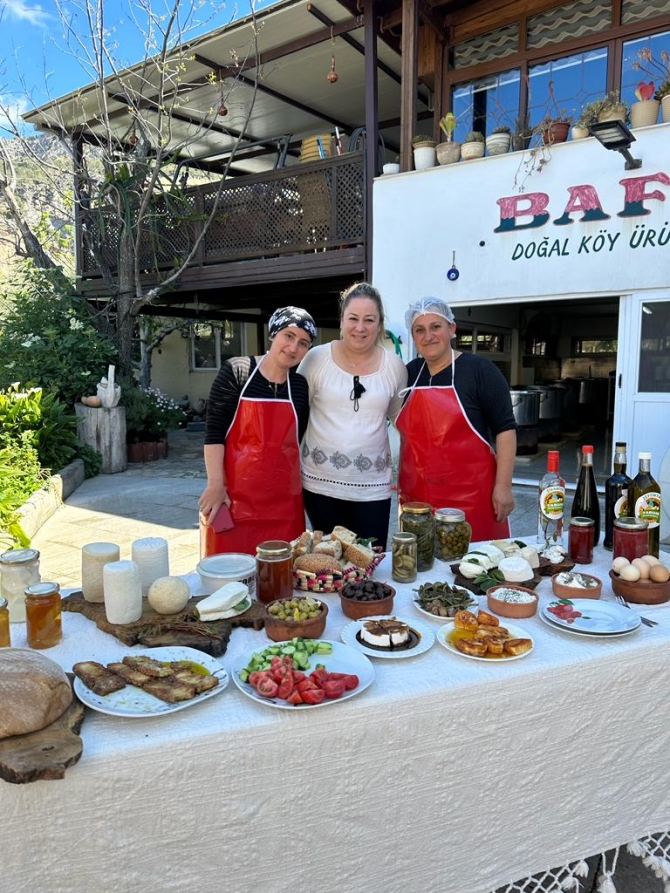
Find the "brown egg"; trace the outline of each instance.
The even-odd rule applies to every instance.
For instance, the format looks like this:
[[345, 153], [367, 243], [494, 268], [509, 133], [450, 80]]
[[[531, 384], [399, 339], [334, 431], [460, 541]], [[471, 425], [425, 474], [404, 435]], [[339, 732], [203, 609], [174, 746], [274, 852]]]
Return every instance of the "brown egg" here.
[[670, 571], [660, 563], [652, 567], [651, 567], [649, 576], [651, 581], [655, 583], [666, 583], [670, 578]]
[[640, 579], [649, 579], [650, 570], [650, 566], [647, 562], [640, 558], [636, 558], [630, 563], [634, 566], [639, 570], [640, 574]]

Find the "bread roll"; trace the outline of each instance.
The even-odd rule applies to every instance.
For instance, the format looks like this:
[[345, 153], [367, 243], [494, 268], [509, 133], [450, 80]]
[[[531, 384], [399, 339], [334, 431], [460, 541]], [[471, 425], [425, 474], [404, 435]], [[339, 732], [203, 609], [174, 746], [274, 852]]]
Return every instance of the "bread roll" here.
[[0, 651], [0, 738], [24, 734], [45, 728], [62, 715], [72, 702], [73, 694], [68, 677], [58, 664], [41, 654], [23, 649], [7, 648]]
[[376, 554], [369, 548], [359, 544], [348, 544], [344, 546], [343, 557], [345, 564], [352, 564], [361, 568], [367, 568], [374, 558]]
[[300, 556], [294, 561], [294, 569], [301, 570], [313, 573], [319, 573], [323, 571], [334, 572], [341, 572], [342, 568], [341, 562], [329, 555], [321, 553], [312, 553]]
[[354, 532], [340, 525], [336, 525], [333, 529], [330, 537], [340, 540], [343, 546], [355, 543], [357, 536]]
[[315, 546], [313, 551], [317, 554], [327, 554], [339, 560], [342, 556], [342, 545], [340, 541], [336, 539], [324, 539]]

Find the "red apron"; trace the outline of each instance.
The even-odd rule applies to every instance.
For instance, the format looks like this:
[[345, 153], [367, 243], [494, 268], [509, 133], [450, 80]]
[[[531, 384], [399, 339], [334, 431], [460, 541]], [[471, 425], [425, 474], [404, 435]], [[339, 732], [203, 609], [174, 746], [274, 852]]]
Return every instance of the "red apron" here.
[[239, 552], [255, 554], [257, 545], [264, 540], [275, 539], [290, 541], [299, 536], [306, 529], [302, 494], [297, 417], [290, 395], [290, 384], [287, 380], [289, 396], [286, 400], [245, 398], [244, 394], [253, 375], [260, 367], [259, 363], [243, 388], [235, 415], [225, 439], [224, 467], [227, 490], [231, 500], [230, 509], [235, 527], [217, 535], [211, 526], [200, 523], [201, 557], [224, 552]]
[[[495, 452], [473, 427], [468, 419], [453, 385], [446, 386], [413, 387], [396, 420], [396, 425], [401, 435], [399, 456], [398, 497], [400, 504], [412, 501], [427, 502], [435, 508], [454, 507], [463, 510], [472, 528], [472, 542], [510, 537], [509, 521], [496, 522], [492, 499], [497, 467]], [[452, 383], [455, 364], [452, 360]]]

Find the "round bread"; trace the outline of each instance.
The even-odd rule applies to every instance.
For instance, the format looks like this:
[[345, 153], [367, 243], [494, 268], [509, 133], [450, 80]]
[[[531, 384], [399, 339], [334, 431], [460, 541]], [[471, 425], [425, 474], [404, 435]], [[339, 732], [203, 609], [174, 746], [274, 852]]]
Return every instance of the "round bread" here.
[[0, 703], [2, 707], [0, 714], [0, 739], [11, 736], [24, 734], [45, 728], [62, 715], [72, 702], [73, 694], [68, 677], [57, 663], [34, 651], [12, 648], [0, 649]]
[[294, 562], [294, 569], [301, 570], [313, 573], [318, 573], [324, 571], [337, 572], [341, 572], [342, 568], [341, 562], [328, 554], [320, 553], [310, 553], [298, 557]]
[[148, 592], [148, 603], [158, 613], [164, 615], [178, 613], [186, 607], [190, 597], [189, 585], [181, 578], [168, 576], [156, 579], [150, 586]]

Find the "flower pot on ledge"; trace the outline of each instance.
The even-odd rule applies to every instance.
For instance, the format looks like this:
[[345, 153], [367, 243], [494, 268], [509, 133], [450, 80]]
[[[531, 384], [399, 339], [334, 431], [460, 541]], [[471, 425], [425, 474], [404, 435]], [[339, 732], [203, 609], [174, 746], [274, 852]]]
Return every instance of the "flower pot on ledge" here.
[[158, 441], [144, 441], [127, 444], [127, 455], [129, 463], [144, 463], [167, 458], [167, 439], [162, 439]]

